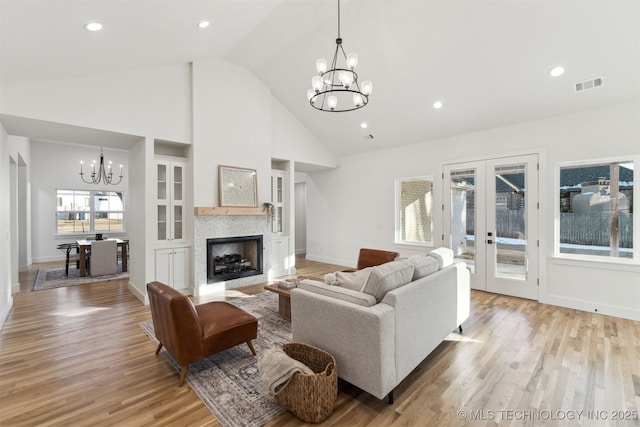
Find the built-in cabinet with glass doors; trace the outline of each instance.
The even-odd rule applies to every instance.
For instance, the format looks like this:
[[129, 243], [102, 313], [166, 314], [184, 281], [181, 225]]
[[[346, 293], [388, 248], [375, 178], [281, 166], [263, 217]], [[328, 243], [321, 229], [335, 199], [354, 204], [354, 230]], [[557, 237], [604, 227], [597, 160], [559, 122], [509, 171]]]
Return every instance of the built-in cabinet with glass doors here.
[[287, 185], [286, 172], [282, 170], [273, 169], [271, 176], [271, 202], [273, 206], [271, 221], [272, 240], [271, 261], [272, 276], [276, 277], [288, 274], [292, 263], [289, 257], [289, 246], [290, 238], [285, 234], [286, 226], [286, 219], [285, 215], [287, 203]]
[[157, 178], [157, 231], [156, 240], [176, 243], [180, 242], [184, 242], [183, 220], [184, 190], [184, 177], [185, 163], [180, 161], [172, 161], [158, 160], [156, 164]]
[[186, 241], [184, 215], [186, 188], [186, 160], [177, 159], [156, 159], [156, 183], [157, 187], [156, 202], [156, 242], [158, 246], [155, 257], [156, 266], [155, 271], [155, 276], [157, 280], [178, 289], [184, 289], [189, 287], [189, 271], [190, 247], [185, 246]]
[[283, 217], [284, 211], [284, 195], [285, 171], [273, 170], [271, 178], [271, 203], [273, 204], [272, 223], [272, 233], [283, 233], [284, 229]]

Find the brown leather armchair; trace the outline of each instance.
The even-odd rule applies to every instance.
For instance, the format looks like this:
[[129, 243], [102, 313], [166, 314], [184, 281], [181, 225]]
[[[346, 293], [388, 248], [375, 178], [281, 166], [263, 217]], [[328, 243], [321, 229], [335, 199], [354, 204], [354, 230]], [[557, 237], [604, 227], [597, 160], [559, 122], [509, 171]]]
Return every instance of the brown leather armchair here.
[[[380, 265], [394, 260], [399, 255], [398, 252], [388, 251], [375, 249], [361, 248], [359, 252], [359, 255], [357, 263], [357, 270], [360, 270], [369, 267]], [[350, 272], [357, 271], [355, 270], [344, 270]]]
[[211, 302], [195, 306], [188, 297], [168, 286], [159, 282], [149, 282], [147, 288], [155, 334], [160, 343], [157, 348], [156, 356], [164, 345], [170, 353], [182, 367], [179, 385], [182, 386], [190, 363], [246, 342], [251, 352], [255, 357], [256, 353], [251, 341], [257, 338], [257, 319], [234, 305], [220, 301]]

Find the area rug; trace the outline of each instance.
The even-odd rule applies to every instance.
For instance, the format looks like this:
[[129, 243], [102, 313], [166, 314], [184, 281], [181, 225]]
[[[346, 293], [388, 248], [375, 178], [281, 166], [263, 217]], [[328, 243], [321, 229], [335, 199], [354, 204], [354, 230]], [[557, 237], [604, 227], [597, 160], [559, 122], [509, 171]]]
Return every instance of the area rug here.
[[[261, 426], [285, 410], [277, 402], [270, 394], [266, 386], [262, 383], [257, 367], [257, 358], [251, 354], [246, 344], [235, 347], [189, 365], [186, 381], [222, 425], [226, 427], [256, 427]], [[258, 355], [275, 346], [291, 341], [291, 322], [278, 315], [278, 296], [268, 291], [254, 296], [228, 301], [258, 318], [258, 337], [253, 344]], [[152, 320], [139, 323], [146, 335], [157, 345], [158, 341], [154, 336]], [[159, 354], [179, 372], [181, 367], [164, 347]]]
[[32, 290], [34, 291], [87, 284], [98, 282], [129, 278], [128, 272], [121, 272], [122, 268], [120, 263], [118, 263], [118, 272], [110, 275], [103, 275], [94, 277], [88, 276], [84, 277], [80, 277], [79, 269], [75, 268], [75, 265], [69, 267], [69, 277], [65, 277], [65, 266], [48, 268], [44, 268], [38, 269]]

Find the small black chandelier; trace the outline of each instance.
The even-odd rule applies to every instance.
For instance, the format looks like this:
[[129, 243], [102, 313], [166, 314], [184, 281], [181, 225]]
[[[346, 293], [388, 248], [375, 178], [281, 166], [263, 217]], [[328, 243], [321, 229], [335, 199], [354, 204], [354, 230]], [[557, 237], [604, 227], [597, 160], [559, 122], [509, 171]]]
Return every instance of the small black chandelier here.
[[85, 183], [98, 185], [102, 182], [108, 185], [117, 185], [122, 181], [123, 175], [123, 165], [120, 165], [120, 170], [119, 179], [117, 182], [113, 182], [112, 162], [110, 160], [106, 166], [105, 165], [102, 146], [101, 148], [100, 161], [98, 166], [95, 160], [91, 163], [91, 172], [89, 180], [85, 179], [83, 169], [83, 161], [80, 162], [80, 173], [81, 178]]
[[[321, 111], [334, 112], [343, 112], [357, 110], [367, 105], [372, 89], [372, 81], [364, 81], [359, 85], [358, 76], [354, 70], [357, 65], [358, 57], [355, 53], [346, 54], [342, 45], [342, 40], [340, 36], [340, 0], [338, 0], [338, 37], [336, 41], [336, 47], [330, 69], [327, 70], [327, 61], [323, 58], [316, 60], [316, 69], [318, 74], [312, 78], [312, 89], [307, 90], [307, 96], [311, 106]], [[341, 52], [340, 60], [344, 59], [345, 65], [341, 67], [338, 64], [339, 52]]]

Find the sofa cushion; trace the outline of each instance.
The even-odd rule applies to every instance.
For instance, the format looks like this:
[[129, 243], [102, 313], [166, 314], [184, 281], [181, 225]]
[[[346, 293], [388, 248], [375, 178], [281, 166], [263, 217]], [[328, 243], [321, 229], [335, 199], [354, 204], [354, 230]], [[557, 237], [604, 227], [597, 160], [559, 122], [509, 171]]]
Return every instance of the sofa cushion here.
[[435, 258], [439, 263], [439, 269], [442, 269], [448, 266], [453, 264], [453, 252], [450, 248], [440, 247], [429, 252], [428, 256]]
[[439, 267], [439, 261], [433, 257], [417, 255], [413, 255], [408, 258], [408, 262], [411, 262], [414, 266], [414, 271], [412, 280], [416, 280], [438, 271]]
[[364, 293], [341, 287], [328, 285], [324, 283], [306, 279], [308, 280], [303, 280], [299, 283], [298, 288], [302, 289], [318, 294], [338, 299], [367, 307], [375, 305], [378, 301], [372, 296]]
[[368, 267], [354, 272], [344, 272], [340, 271], [333, 273], [325, 274], [324, 279], [326, 284], [338, 286], [356, 291], [361, 292], [365, 285], [368, 279], [372, 269], [372, 267]]
[[414, 265], [406, 260], [401, 261], [393, 261], [374, 267], [362, 292], [374, 296], [377, 302], [380, 302], [387, 292], [406, 284], [412, 281], [414, 270]]

